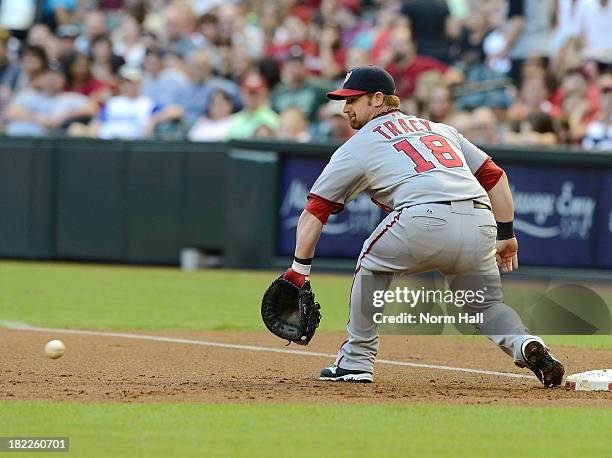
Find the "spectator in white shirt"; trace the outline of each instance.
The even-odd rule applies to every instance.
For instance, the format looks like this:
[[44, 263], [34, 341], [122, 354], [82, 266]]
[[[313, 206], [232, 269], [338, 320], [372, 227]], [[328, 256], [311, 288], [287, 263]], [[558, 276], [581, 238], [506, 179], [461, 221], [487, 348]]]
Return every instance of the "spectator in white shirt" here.
[[147, 137], [153, 134], [156, 125], [171, 120], [181, 118], [182, 110], [175, 106], [163, 107], [155, 104], [153, 100], [141, 94], [142, 73], [139, 69], [127, 66], [123, 66], [119, 71], [121, 95], [110, 98], [100, 114], [99, 118], [91, 126], [90, 133], [95, 136], [106, 139], [118, 138], [123, 139], [134, 139]]
[[557, 0], [556, 9], [556, 24], [550, 42], [550, 55], [555, 57], [568, 40], [577, 37], [579, 33], [578, 20], [581, 4], [581, 0]]
[[612, 33], [609, 32], [612, 25], [612, 1], [608, 0], [583, 0], [579, 7], [578, 18], [578, 29], [584, 41], [584, 47], [583, 54], [586, 56], [596, 58], [612, 51]]

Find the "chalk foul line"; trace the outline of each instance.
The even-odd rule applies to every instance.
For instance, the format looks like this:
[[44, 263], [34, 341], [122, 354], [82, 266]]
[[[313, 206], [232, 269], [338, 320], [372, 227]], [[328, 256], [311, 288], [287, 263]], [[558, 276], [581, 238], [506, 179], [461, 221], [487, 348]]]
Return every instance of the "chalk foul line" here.
[[[22, 322], [0, 320], [0, 326], [9, 329], [36, 332], [46, 332], [50, 333], [123, 338], [129, 339], [203, 346], [230, 349], [276, 353], [317, 357], [336, 358], [336, 354], [279, 348], [227, 343], [192, 339], [117, 332], [51, 328], [31, 326]], [[376, 359], [377, 364], [433, 369], [513, 378], [528, 379], [535, 379], [534, 376], [504, 372], [439, 365], [398, 361], [382, 359]]]

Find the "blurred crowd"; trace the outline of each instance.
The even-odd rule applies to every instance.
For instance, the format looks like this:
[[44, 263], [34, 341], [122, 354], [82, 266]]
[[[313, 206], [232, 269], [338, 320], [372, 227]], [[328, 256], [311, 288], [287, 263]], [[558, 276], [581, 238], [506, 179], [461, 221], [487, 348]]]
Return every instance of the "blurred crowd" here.
[[62, 135], [128, 139], [149, 138], [218, 141], [235, 138], [267, 138], [303, 142], [342, 142], [354, 134], [343, 112], [343, 102], [328, 101], [324, 93], [340, 86], [348, 69], [371, 64], [385, 67], [395, 78], [403, 112], [451, 124], [476, 144], [547, 145], [573, 145], [594, 150], [612, 150], [612, 5], [612, 0], [109, 0], [29, 0], [39, 6], [34, 12], [9, 6], [18, 0], [2, 0], [0, 11], [0, 132], [12, 136]]

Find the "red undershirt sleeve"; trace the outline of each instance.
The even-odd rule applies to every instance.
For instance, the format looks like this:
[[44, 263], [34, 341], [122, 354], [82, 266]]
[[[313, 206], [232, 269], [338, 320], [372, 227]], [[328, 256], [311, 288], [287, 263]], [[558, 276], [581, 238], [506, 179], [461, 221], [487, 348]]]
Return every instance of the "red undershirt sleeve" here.
[[329, 217], [329, 215], [341, 212], [345, 208], [343, 204], [331, 201], [315, 194], [310, 193], [307, 197], [308, 201], [305, 209], [320, 220], [323, 225], [325, 225]]
[[487, 192], [495, 186], [498, 182], [504, 172], [498, 165], [494, 163], [490, 156], [479, 168], [474, 175], [479, 182], [482, 186]]

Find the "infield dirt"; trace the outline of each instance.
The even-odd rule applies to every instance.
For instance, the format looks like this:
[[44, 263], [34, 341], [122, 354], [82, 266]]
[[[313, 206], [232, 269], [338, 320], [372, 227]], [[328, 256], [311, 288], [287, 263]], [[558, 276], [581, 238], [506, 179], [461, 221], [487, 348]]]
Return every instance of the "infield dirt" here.
[[[118, 337], [79, 335], [0, 329], [0, 339], [4, 348], [0, 361], [0, 400], [37, 400], [96, 402], [156, 402], [160, 401], [217, 402], [285, 402], [305, 404], [320, 403], [426, 403], [612, 407], [612, 392], [575, 392], [564, 388], [544, 389], [536, 379], [514, 378], [437, 369], [379, 365], [375, 369], [373, 384], [320, 382], [317, 377], [320, 369], [332, 362], [330, 358], [129, 339]], [[492, 344], [480, 339], [439, 336], [382, 336], [379, 357], [389, 360], [528, 374], [529, 370], [516, 368], [510, 359]], [[134, 331], [134, 333], [276, 348], [284, 348], [281, 341], [266, 333], [250, 332], [156, 332]], [[552, 347], [555, 356], [563, 362], [568, 373], [612, 366], [612, 352], [565, 347]], [[308, 347], [290, 346], [295, 350], [335, 353], [346, 335], [342, 333], [319, 332]], [[43, 353], [45, 342], [58, 338], [66, 344], [66, 354], [58, 360], [50, 360]]]

